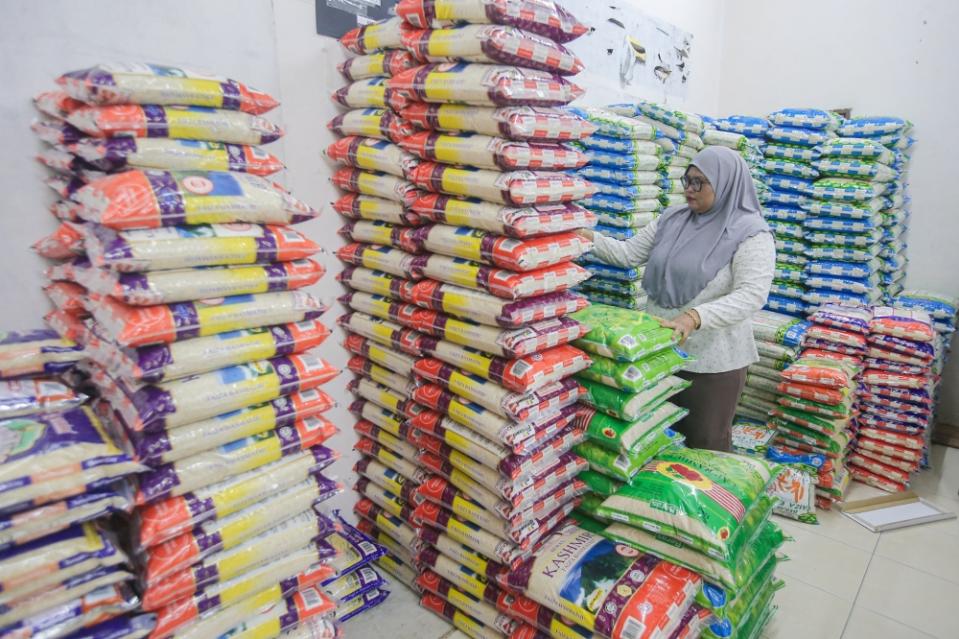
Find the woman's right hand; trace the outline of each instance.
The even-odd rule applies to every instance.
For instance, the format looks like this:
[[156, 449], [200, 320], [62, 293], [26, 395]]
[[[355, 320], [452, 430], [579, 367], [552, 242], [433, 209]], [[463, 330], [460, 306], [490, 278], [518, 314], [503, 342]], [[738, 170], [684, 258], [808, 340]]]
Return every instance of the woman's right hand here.
[[588, 241], [592, 242], [594, 239], [594, 231], [587, 229], [578, 229], [574, 231], [576, 235]]

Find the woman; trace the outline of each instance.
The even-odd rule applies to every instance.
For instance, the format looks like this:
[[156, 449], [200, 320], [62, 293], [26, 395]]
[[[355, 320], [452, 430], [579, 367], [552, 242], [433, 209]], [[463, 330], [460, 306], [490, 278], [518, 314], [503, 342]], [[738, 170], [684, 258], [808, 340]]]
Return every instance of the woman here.
[[695, 359], [681, 376], [691, 381], [693, 385], [675, 397], [674, 402], [688, 409], [690, 414], [675, 427], [684, 434], [689, 447], [728, 451], [731, 446], [731, 427], [740, 394], [744, 388], [747, 366], [759, 360], [752, 332], [751, 316], [765, 305], [773, 276], [775, 259], [775, 242], [764, 219], [746, 162], [736, 153], [725, 147], [710, 147], [697, 154], [682, 180], [688, 205], [670, 208], [631, 239], [620, 241], [584, 230], [579, 233], [594, 242], [593, 255], [610, 264], [626, 268], [646, 264], [643, 286], [649, 298], [647, 312], [660, 318]]

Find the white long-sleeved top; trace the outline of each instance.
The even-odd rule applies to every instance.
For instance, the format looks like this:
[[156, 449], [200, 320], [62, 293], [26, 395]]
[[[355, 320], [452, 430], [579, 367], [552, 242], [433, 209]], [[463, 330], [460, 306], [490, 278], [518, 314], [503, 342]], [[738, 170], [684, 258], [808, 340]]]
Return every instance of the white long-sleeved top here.
[[[686, 370], [699, 373], [718, 373], [742, 368], [758, 361], [758, 354], [753, 336], [751, 316], [763, 307], [767, 300], [775, 268], [775, 244], [771, 233], [761, 233], [742, 241], [729, 264], [721, 269], [714, 278], [691, 302], [681, 308], [669, 309], [658, 306], [653, 300], [648, 303], [647, 313], [671, 320], [689, 309], [695, 309], [701, 319], [701, 328], [692, 333], [683, 348], [697, 359]], [[622, 267], [636, 267], [647, 263], [659, 223], [656, 219], [630, 239], [623, 241], [595, 234], [592, 254], [605, 262]]]

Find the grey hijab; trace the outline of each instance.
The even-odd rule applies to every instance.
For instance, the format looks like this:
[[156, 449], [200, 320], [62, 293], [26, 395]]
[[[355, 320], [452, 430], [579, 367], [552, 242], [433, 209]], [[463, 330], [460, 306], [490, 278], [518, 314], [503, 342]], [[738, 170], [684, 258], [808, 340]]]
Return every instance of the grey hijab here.
[[688, 205], [670, 208], [661, 216], [643, 280], [643, 287], [653, 302], [664, 308], [680, 308], [693, 300], [732, 259], [741, 242], [760, 233], [771, 231], [763, 218], [748, 166], [738, 153], [724, 147], [708, 147], [699, 153], [692, 162], [706, 177], [715, 192], [715, 202], [710, 210], [703, 214], [693, 213]]

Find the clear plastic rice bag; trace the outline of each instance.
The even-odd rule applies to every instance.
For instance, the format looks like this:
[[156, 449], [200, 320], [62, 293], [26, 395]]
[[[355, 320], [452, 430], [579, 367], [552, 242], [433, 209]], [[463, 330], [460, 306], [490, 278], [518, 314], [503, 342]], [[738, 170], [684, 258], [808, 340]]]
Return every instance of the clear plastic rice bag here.
[[422, 62], [437, 62], [456, 61], [507, 64], [565, 75], [575, 75], [583, 69], [583, 64], [576, 55], [554, 40], [512, 27], [500, 25], [483, 25], [469, 24], [450, 28], [409, 30], [402, 33], [403, 46]]
[[122, 137], [107, 139], [86, 139], [67, 146], [68, 151], [96, 168], [107, 171], [116, 171], [139, 168], [185, 171], [238, 171], [266, 177], [283, 169], [284, 165], [277, 157], [255, 146], [177, 139]]
[[110, 298], [103, 298], [91, 304], [89, 310], [104, 330], [104, 335], [123, 347], [135, 347], [205, 336], [266, 325], [305, 321], [320, 317], [326, 310], [325, 306], [308, 294], [298, 291], [233, 296], [225, 298], [142, 307], [129, 306]]
[[[261, 117], [237, 111], [198, 107], [121, 104], [109, 106], [89, 106], [75, 110], [68, 117], [68, 125], [86, 135], [98, 138], [131, 137], [140, 138], [173, 138], [185, 140], [198, 140], [243, 145], [257, 145], [271, 143], [284, 135], [283, 129]], [[64, 143], [77, 142], [70, 130], [60, 128], [58, 132]], [[56, 133], [47, 127], [36, 132], [46, 139], [56, 138]]]
[[237, 110], [255, 114], [262, 114], [278, 106], [279, 102], [267, 94], [235, 80], [203, 74], [180, 68], [148, 64], [126, 63], [122, 64], [103, 64], [63, 74], [56, 81], [73, 98], [91, 104], [160, 104], [202, 106]]
[[595, 132], [596, 126], [573, 112], [559, 107], [539, 107], [517, 106], [495, 107], [471, 106], [455, 104], [431, 104], [423, 102], [416, 102], [403, 109], [401, 113], [402, 118], [420, 128], [439, 131], [479, 133], [494, 137], [501, 137], [513, 140], [564, 141], [580, 140]]
[[562, 77], [549, 72], [511, 66], [473, 63], [441, 63], [425, 65], [408, 70], [390, 78], [387, 82], [389, 89], [398, 93], [409, 100], [436, 103], [459, 103], [480, 106], [563, 106], [583, 95], [583, 89]]
[[118, 231], [97, 225], [85, 226], [84, 246], [93, 265], [123, 272], [138, 272], [177, 269], [205, 266], [255, 264], [292, 261], [308, 258], [321, 250], [319, 246], [297, 230], [284, 226], [236, 223], [187, 226], [168, 226], [156, 229], [142, 229]]
[[271, 224], [292, 224], [314, 218], [319, 212], [301, 202], [277, 185], [254, 175], [229, 172], [182, 172], [134, 170], [96, 180], [77, 191], [74, 197], [81, 206], [78, 214], [85, 220], [120, 230], [199, 224], [207, 224], [241, 222]]
[[561, 5], [550, 0], [524, 0], [517, 2], [502, 0], [440, 0], [434, 3], [423, 0], [402, 0], [397, 6], [397, 12], [407, 23], [420, 28], [429, 28], [448, 23], [488, 23], [509, 25], [538, 34], [560, 43], [570, 42], [588, 32], [588, 27], [577, 20]]

